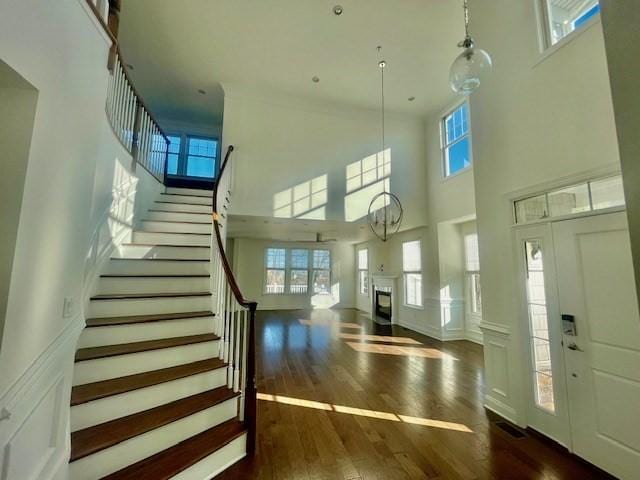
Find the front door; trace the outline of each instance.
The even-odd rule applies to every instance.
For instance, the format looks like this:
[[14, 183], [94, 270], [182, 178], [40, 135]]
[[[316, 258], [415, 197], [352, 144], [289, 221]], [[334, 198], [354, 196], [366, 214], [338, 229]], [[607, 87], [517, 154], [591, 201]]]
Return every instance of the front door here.
[[578, 455], [623, 479], [640, 479], [640, 321], [626, 214], [622, 212], [556, 222], [552, 227], [557, 279], [558, 301], [561, 317], [563, 354], [565, 367], [572, 450]]

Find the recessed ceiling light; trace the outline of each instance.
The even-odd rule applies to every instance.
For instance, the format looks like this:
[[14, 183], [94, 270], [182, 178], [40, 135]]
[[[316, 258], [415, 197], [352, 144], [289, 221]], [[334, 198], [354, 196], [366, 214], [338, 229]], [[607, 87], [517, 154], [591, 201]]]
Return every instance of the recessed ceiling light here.
[[333, 12], [336, 16], [340, 16], [343, 12], [343, 7], [339, 5], [337, 5], [333, 7]]
[[412, 96], [408, 98], [408, 101], [412, 102], [414, 101], [416, 97], [414, 96]]
[[203, 95], [207, 94], [206, 93], [206, 91], [202, 89], [198, 89], [198, 93], [199, 93]]
[[313, 78], [312, 76], [312, 81], [315, 83], [319, 83], [320, 79], [318, 76], [314, 76]]

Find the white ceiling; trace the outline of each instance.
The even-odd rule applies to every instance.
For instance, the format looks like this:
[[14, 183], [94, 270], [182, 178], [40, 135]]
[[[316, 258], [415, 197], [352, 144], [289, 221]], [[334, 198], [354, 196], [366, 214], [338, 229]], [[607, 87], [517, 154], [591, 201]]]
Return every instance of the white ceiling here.
[[[463, 35], [462, 0], [135, 0], [123, 2], [120, 30], [121, 47], [126, 61], [134, 66], [131, 75], [157, 116], [193, 122], [210, 122], [219, 120], [222, 109], [222, 92], [219, 85], [238, 85], [267, 93], [273, 91], [366, 108], [378, 108], [380, 95], [377, 45], [383, 45], [383, 55], [388, 65], [385, 74], [387, 106], [391, 110], [420, 115], [442, 108], [453, 97], [448, 87], [448, 68], [458, 52], [456, 45]], [[339, 2], [345, 10], [341, 16], [335, 16], [331, 10]], [[311, 78], [318, 75], [320, 83], [313, 83]], [[197, 94], [198, 89], [207, 90], [207, 95]], [[413, 103], [407, 100], [412, 96], [417, 97]]]
[[264, 239], [280, 241], [315, 241], [317, 232], [321, 234], [323, 240], [334, 239], [341, 242], [358, 243], [374, 238], [367, 223], [361, 222], [348, 222], [290, 219], [254, 216], [230, 215], [227, 224], [227, 235], [231, 238], [247, 238]]

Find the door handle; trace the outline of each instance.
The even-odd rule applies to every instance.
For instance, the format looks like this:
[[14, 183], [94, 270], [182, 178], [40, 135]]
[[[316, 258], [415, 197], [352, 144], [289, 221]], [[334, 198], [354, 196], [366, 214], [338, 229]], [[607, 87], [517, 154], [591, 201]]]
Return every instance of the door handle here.
[[572, 342], [567, 345], [568, 350], [569, 349], [575, 351], [583, 351], [576, 343]]

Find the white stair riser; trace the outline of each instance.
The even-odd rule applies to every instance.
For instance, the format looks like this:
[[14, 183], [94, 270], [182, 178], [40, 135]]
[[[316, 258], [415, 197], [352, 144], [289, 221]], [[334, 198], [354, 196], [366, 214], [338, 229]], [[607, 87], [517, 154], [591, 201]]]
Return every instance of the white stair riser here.
[[[210, 222], [200, 223], [178, 223], [155, 221], [145, 221], [147, 220], [141, 222], [141, 229], [146, 232], [165, 232], [188, 233], [192, 233], [211, 234], [212, 230], [212, 225]], [[202, 219], [198, 220], [202, 222]]]
[[104, 294], [133, 293], [156, 293], [160, 292], [165, 293], [198, 292], [208, 291], [210, 287], [210, 277], [101, 277], [99, 280], [97, 294]]
[[130, 260], [111, 260], [107, 263], [104, 274], [135, 274], [160, 275], [164, 274], [169, 275], [180, 275], [184, 274], [186, 275], [209, 274], [210, 268], [210, 261], [195, 262], [189, 261], [185, 262], [177, 261]]
[[143, 258], [178, 259], [189, 259], [210, 260], [210, 248], [204, 247], [176, 247], [156, 245], [126, 245], [118, 248], [113, 255], [114, 258], [124, 258], [139, 259]]
[[201, 234], [162, 233], [154, 232], [134, 231], [133, 236], [133, 243], [147, 243], [161, 245], [195, 245], [210, 246], [211, 242], [211, 235]]
[[191, 480], [195, 479], [202, 480], [208, 480], [213, 478], [246, 456], [246, 434], [244, 434], [187, 469], [172, 477], [172, 480]]
[[166, 199], [155, 203], [153, 209], [162, 210], [167, 210], [179, 212], [205, 213], [212, 214], [212, 205], [196, 205], [177, 203], [171, 203], [171, 200]]
[[85, 328], [81, 335], [77, 348], [83, 348], [128, 343], [209, 333], [214, 333], [215, 316], [158, 321], [124, 325], [95, 327]]
[[208, 205], [212, 205], [212, 197], [207, 197], [184, 195], [169, 195], [161, 194], [159, 201], [165, 201], [177, 203], [192, 204]]
[[212, 296], [205, 296], [181, 297], [163, 297], [136, 299], [91, 300], [89, 309], [90, 313], [89, 317], [101, 317], [124, 316], [192, 312], [193, 311], [207, 311], [212, 309]]
[[211, 358], [217, 355], [219, 341], [212, 341], [175, 347], [128, 354], [83, 361], [75, 363], [73, 385], [80, 385], [88, 383], [166, 368]]
[[211, 213], [202, 214], [196, 213], [165, 212], [157, 212], [149, 211], [145, 217], [146, 219], [151, 220], [159, 221], [192, 222], [208, 222], [212, 221]]
[[172, 194], [195, 195], [210, 197], [212, 196], [212, 190], [196, 189], [185, 188], [171, 187], [166, 187], [166, 193]]
[[75, 480], [95, 480], [155, 454], [199, 433], [222, 423], [234, 417], [237, 412], [237, 399], [230, 400], [130, 439], [106, 449], [78, 460], [70, 464], [70, 479]]
[[146, 410], [177, 400], [223, 386], [227, 385], [227, 368], [225, 367], [148, 387], [108, 397], [71, 407], [71, 431], [75, 431], [135, 413]]

